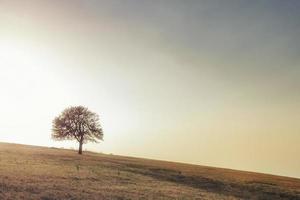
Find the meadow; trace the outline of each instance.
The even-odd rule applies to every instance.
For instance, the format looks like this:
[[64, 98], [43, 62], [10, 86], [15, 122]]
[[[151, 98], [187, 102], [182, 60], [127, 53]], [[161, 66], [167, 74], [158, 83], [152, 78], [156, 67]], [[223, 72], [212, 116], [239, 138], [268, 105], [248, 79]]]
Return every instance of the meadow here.
[[76, 151], [72, 150], [3, 143], [0, 143], [0, 200], [12, 199], [10, 200], [28, 199], [52, 200], [61, 199], [141, 199], [270, 199], [274, 200], [279, 199], [300, 199], [300, 179], [234, 170], [179, 163], [154, 160], [86, 152], [82, 155], [78, 155]]

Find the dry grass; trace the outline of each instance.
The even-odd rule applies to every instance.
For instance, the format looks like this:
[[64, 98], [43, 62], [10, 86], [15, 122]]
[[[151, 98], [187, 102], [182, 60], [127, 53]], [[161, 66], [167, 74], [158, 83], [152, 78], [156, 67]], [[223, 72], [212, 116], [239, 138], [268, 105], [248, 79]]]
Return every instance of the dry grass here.
[[23, 199], [39, 199], [43, 200], [66, 199], [276, 199], [300, 199], [300, 179], [295, 179], [291, 178], [217, 168], [177, 163], [134, 158], [92, 153], [86, 153], [81, 156], [77, 155], [75, 151], [50, 148], [46, 148], [12, 144], [0, 143], [0, 199], [10, 199], [14, 200]]

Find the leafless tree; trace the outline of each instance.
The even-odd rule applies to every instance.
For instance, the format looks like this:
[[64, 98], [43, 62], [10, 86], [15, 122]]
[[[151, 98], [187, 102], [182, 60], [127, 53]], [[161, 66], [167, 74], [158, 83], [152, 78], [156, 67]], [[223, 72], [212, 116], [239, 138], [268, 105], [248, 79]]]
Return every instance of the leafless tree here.
[[76, 139], [79, 143], [79, 148], [78, 153], [82, 155], [82, 148], [83, 144], [89, 141], [94, 142], [99, 142], [99, 140], [103, 140], [103, 131], [100, 124], [98, 115], [88, 110], [88, 108], [81, 106], [70, 107], [65, 109], [60, 115], [53, 120], [52, 129], [52, 138], [55, 140], [72, 140]]

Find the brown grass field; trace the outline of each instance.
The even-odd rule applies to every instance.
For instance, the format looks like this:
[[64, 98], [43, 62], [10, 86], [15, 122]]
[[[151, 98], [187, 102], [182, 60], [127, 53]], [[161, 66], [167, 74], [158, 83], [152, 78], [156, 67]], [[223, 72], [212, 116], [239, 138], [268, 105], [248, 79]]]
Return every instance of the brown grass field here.
[[11, 200], [28, 199], [39, 199], [43, 200], [66, 199], [162, 199], [268, 199], [272, 200], [281, 199], [300, 199], [300, 179], [277, 176], [218, 168], [186, 164], [153, 160], [85, 152], [80, 156], [75, 151], [69, 150], [3, 143], [0, 143], [0, 200], [11, 199]]

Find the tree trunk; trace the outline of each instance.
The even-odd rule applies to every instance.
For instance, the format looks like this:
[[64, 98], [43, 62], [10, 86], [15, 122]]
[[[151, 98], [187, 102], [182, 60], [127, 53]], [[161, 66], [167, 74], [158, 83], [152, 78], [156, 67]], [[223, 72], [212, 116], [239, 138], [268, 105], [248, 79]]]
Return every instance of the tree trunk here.
[[82, 148], [83, 142], [81, 140], [79, 143], [79, 149], [78, 154], [82, 154]]

